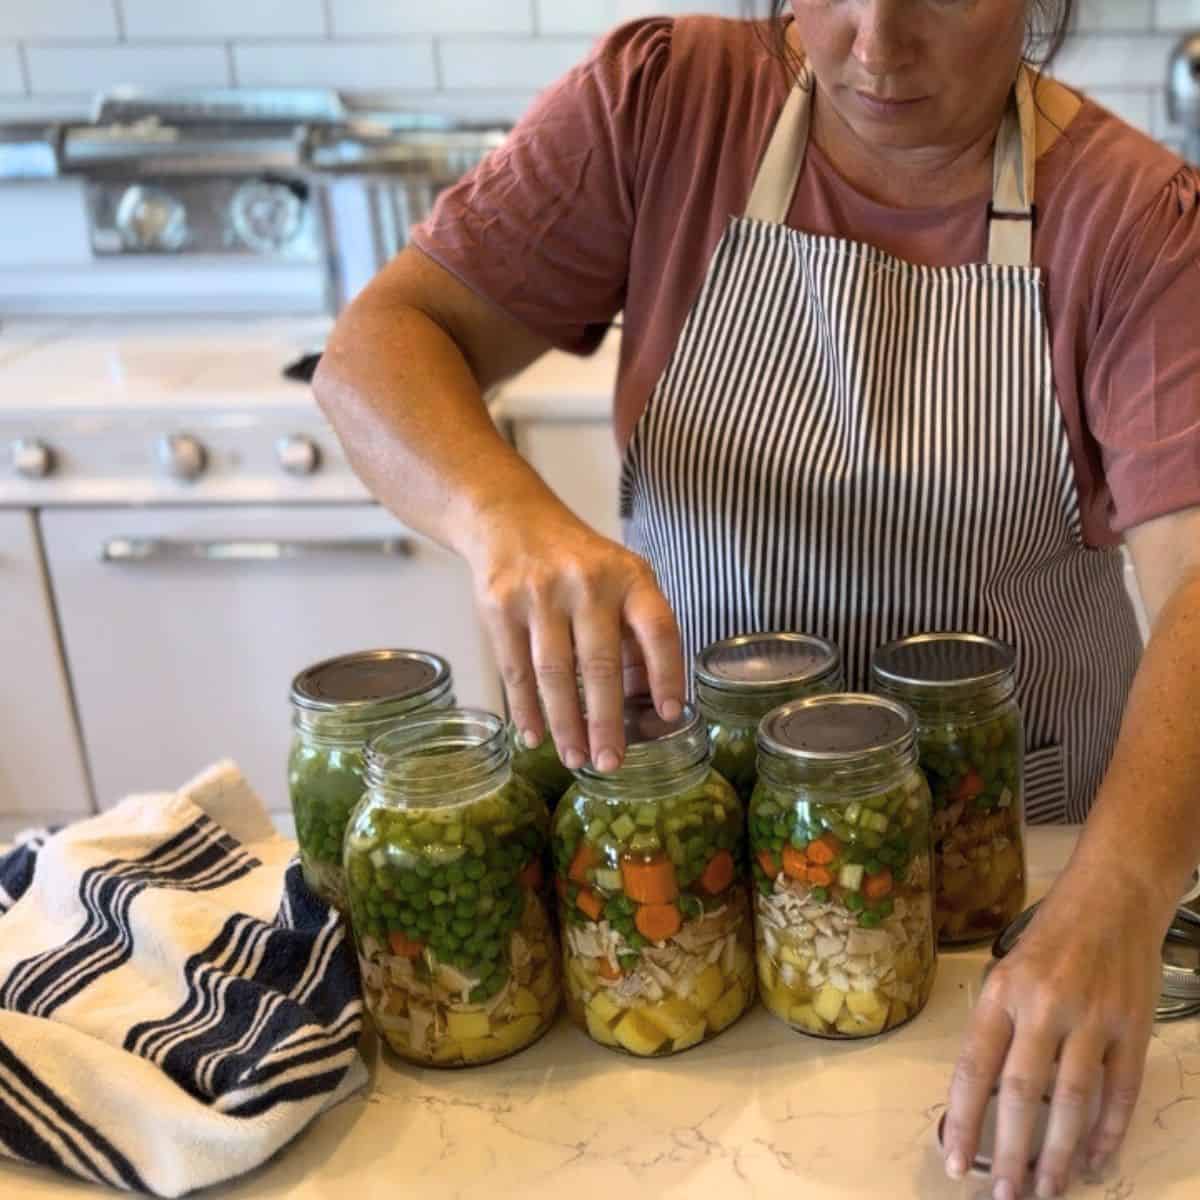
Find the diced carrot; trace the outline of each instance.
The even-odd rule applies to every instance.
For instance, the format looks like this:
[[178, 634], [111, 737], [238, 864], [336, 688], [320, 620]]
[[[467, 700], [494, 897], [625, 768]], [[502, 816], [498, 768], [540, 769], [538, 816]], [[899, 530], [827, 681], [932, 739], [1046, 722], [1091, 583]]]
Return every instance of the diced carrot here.
[[955, 798], [959, 800], [972, 800], [984, 791], [985, 785], [981, 775], [972, 768], [967, 773], [962, 780], [955, 794]]
[[522, 870], [518, 878], [520, 886], [527, 890], [538, 891], [542, 888], [544, 882], [542, 864], [540, 858], [534, 857]]
[[681, 927], [683, 921], [677, 905], [669, 904], [644, 904], [640, 906], [635, 917], [635, 924], [638, 931], [651, 942], [662, 941], [673, 936]]
[[623, 973], [619, 967], [612, 964], [607, 957], [601, 957], [596, 960], [596, 971], [603, 978], [610, 980], [620, 979]]
[[761, 868], [768, 878], [775, 879], [780, 872], [780, 868], [771, 854], [769, 850], [763, 849], [757, 855], [758, 862]]
[[724, 891], [733, 883], [735, 872], [733, 856], [728, 850], [722, 849], [711, 857], [700, 878], [700, 885], [711, 895], [716, 895]]
[[783, 871], [790, 878], [801, 881], [807, 880], [809, 876], [808, 864], [804, 853], [795, 849], [792, 845], [787, 844], [783, 852]]
[[587, 885], [590, 881], [587, 871], [600, 864], [601, 858], [596, 848], [587, 841], [583, 841], [578, 848], [569, 868], [568, 875], [571, 880], [582, 885]]
[[398, 957], [413, 959], [419, 957], [426, 948], [422, 942], [410, 940], [405, 934], [399, 931], [394, 931], [389, 934], [389, 943], [392, 953]]
[[833, 873], [827, 867], [813, 864], [809, 866], [807, 872], [807, 880], [811, 885], [827, 887], [832, 885], [834, 878]]
[[576, 901], [577, 907], [594, 921], [599, 921], [603, 911], [603, 902], [599, 896], [589, 888], [583, 887], [579, 892]]
[[833, 862], [841, 848], [840, 843], [832, 835], [827, 833], [809, 843], [806, 852], [806, 856], [809, 862], [824, 866]]
[[890, 868], [884, 868], [881, 872], [866, 877], [862, 886], [863, 895], [868, 899], [880, 899], [887, 896], [893, 890], [893, 878]]
[[667, 904], [678, 897], [678, 888], [673, 862], [664, 856], [645, 862], [630, 858], [622, 861], [620, 867], [624, 891], [628, 897], [640, 903], [656, 905]]

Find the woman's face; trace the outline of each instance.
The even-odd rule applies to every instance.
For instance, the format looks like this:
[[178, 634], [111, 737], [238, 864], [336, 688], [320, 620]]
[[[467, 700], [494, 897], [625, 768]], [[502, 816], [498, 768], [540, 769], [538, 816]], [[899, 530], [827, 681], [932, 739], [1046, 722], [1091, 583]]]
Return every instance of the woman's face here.
[[884, 150], [953, 147], [975, 139], [989, 130], [1013, 82], [1024, 44], [1028, 0], [792, 0], [798, 38], [816, 75], [822, 95], [862, 141]]

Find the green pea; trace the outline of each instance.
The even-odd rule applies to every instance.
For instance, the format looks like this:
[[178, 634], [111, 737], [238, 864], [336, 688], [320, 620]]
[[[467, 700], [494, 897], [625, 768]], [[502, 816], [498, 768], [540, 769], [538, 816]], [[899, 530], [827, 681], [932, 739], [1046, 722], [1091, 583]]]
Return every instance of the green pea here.
[[829, 897], [828, 889], [823, 886], [817, 886], [810, 889], [810, 895], [813, 900], [818, 903], [823, 903], [827, 901]]
[[874, 928], [878, 927], [882, 919], [878, 912], [868, 910], [860, 913], [858, 918], [859, 924], [862, 928]]

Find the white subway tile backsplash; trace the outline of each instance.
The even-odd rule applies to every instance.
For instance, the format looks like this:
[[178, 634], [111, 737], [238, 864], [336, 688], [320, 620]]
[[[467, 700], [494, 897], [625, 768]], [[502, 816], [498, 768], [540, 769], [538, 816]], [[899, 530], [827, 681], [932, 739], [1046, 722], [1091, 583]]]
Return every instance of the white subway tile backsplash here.
[[442, 34], [533, 34], [531, 0], [461, 0], [419, 3], [414, 0], [399, 0], [389, 3], [378, 0], [329, 0], [334, 33], [339, 36]]
[[122, 83], [156, 86], [199, 87], [228, 85], [230, 81], [225, 47], [217, 45], [131, 46], [54, 46], [32, 45], [26, 49], [33, 93], [63, 93], [94, 92]]
[[586, 56], [592, 44], [588, 38], [539, 39], [509, 39], [447, 38], [440, 42], [443, 87], [466, 88], [540, 89], [558, 78]]
[[1130, 31], [1142, 31], [1151, 29], [1153, 21], [1153, 0], [1083, 0], [1078, 7], [1076, 26], [1080, 31], [1107, 31], [1111, 30]]
[[25, 94], [25, 83], [20, 60], [20, 51], [16, 45], [5, 45], [0, 47], [0, 96], [21, 95]]
[[600, 34], [613, 27], [617, 22], [617, 0], [536, 0], [538, 16], [538, 31], [543, 34]]
[[173, 3], [168, 0], [119, 0], [123, 7], [125, 32], [128, 39], [191, 39], [224, 40], [241, 37], [269, 37], [277, 40], [290, 37], [322, 37], [327, 33], [323, 0], [202, 0], [198, 3]]
[[1167, 60], [1175, 39], [1158, 35], [1133, 35], [1097, 34], [1071, 40], [1053, 65], [1054, 74], [1082, 89], [1111, 88], [1162, 87], [1165, 77]]
[[358, 43], [271, 43], [235, 45], [234, 52], [236, 82], [242, 86], [309, 86], [342, 88], [349, 90], [430, 90], [438, 87], [431, 39], [411, 39], [403, 41], [374, 41]]
[[1200, 0], [1157, 0], [1156, 9], [1156, 23], [1159, 29], [1184, 31], [1193, 30], [1200, 30]]
[[119, 30], [115, 5], [116, 0], [0, 0], [0, 38], [59, 39], [75, 40], [89, 38], [117, 38]]
[[1122, 91], [1106, 89], [1092, 89], [1090, 93], [1092, 99], [1131, 125], [1148, 134], [1153, 134], [1154, 116], [1154, 93], [1149, 90], [1138, 90]]

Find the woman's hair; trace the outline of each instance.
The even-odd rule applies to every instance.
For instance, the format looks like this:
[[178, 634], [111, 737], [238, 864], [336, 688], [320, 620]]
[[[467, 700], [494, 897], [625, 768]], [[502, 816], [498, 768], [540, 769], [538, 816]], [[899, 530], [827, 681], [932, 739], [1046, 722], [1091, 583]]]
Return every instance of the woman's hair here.
[[[1047, 66], [1060, 51], [1070, 31], [1076, 8], [1076, 0], [1029, 0], [1029, 14], [1025, 55], [1029, 60], [1042, 67]], [[793, 53], [786, 37], [786, 26], [782, 19], [791, 0], [766, 0], [770, 17], [774, 18], [769, 38], [771, 51], [785, 64], [795, 66]], [[755, 6], [761, 8], [761, 2]]]

